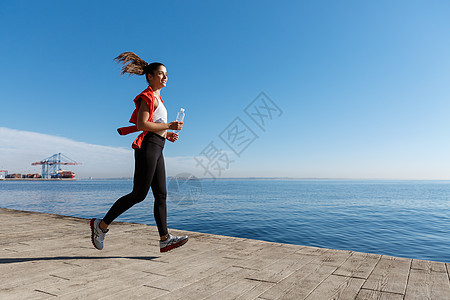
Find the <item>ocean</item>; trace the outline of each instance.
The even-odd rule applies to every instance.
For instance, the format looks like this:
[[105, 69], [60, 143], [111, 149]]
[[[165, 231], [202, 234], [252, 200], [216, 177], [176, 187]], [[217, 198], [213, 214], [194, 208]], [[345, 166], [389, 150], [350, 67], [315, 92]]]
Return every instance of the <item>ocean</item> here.
[[[445, 262], [450, 263], [450, 181], [392, 181], [370, 180], [318, 180], [240, 179], [198, 180], [194, 178], [169, 178], [168, 183], [168, 224], [169, 228], [285, 243], [347, 250]], [[0, 181], [0, 207], [13, 209], [42, 212], [87, 218], [102, 217], [115, 200], [131, 191], [132, 180], [77, 180], [73, 181]], [[150, 191], [147, 199], [133, 207], [116, 220], [155, 225], [153, 217], [153, 197]]]

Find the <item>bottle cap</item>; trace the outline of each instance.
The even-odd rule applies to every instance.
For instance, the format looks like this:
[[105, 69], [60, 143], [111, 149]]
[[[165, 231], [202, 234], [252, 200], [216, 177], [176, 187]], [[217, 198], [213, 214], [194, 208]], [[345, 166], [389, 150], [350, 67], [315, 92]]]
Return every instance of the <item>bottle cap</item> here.
[[182, 109], [181, 107], [180, 112], [184, 112], [185, 111], [183, 107]]

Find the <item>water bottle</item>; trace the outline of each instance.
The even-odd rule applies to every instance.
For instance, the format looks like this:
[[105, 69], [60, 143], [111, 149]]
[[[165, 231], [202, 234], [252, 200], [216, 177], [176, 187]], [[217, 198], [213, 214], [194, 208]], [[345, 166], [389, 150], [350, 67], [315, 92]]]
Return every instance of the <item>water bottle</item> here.
[[[176, 121], [181, 122], [183, 122], [185, 115], [184, 108], [181, 108], [177, 115]], [[178, 134], [180, 130], [175, 130], [174, 132]]]

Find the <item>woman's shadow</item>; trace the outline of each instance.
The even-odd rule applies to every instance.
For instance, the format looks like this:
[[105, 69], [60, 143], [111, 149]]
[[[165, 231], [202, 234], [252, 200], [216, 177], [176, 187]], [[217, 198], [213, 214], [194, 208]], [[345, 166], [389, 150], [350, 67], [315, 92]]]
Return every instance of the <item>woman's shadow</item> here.
[[42, 261], [65, 260], [84, 260], [84, 259], [88, 260], [107, 259], [120, 259], [120, 258], [136, 260], [152, 260], [160, 257], [150, 256], [56, 256], [54, 257], [46, 257], [24, 258], [0, 258], [0, 264], [17, 263], [35, 261]]

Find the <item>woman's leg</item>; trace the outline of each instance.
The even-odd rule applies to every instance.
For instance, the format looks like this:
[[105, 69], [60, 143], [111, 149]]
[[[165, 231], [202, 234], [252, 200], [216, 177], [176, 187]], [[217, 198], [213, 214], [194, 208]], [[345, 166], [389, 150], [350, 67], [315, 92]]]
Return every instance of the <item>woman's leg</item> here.
[[154, 202], [154, 216], [157, 226], [160, 237], [164, 237], [168, 234], [167, 223], [167, 213], [166, 200], [167, 196], [166, 183], [165, 167], [164, 158], [162, 153], [157, 162], [155, 171], [151, 185], [152, 191], [155, 199]]
[[144, 200], [146, 197], [153, 179], [159, 158], [162, 154], [162, 148], [158, 145], [151, 143], [145, 143], [141, 149], [135, 150], [135, 168], [133, 189], [131, 193], [122, 197], [115, 202], [103, 219], [103, 222], [108, 225], [119, 216], [134, 205]]
[[167, 224], [167, 216], [166, 199], [167, 197], [164, 158], [162, 154], [157, 163], [157, 165], [151, 186], [153, 194], [155, 199], [154, 206], [154, 215], [160, 237], [160, 252], [166, 252], [183, 245], [188, 241], [188, 236], [174, 236], [168, 233]]

